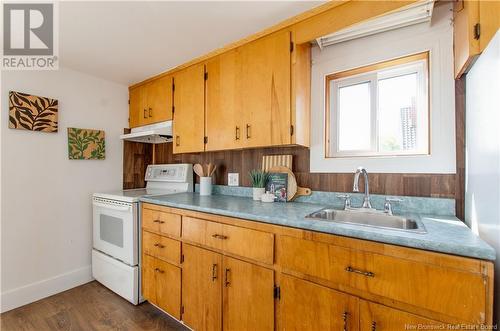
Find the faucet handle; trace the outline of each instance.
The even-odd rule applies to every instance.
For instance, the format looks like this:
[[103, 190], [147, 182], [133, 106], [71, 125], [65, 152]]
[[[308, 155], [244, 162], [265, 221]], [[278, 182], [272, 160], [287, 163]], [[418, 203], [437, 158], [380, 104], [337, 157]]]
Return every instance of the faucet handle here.
[[392, 206], [391, 203], [399, 203], [404, 201], [405, 200], [398, 198], [388, 197], [385, 199], [384, 208], [384, 212], [388, 214], [388, 215], [392, 215], [393, 214], [392, 210]]
[[344, 199], [344, 209], [349, 209], [351, 206], [351, 196], [348, 194], [341, 194], [336, 196], [338, 197], [336, 198]]

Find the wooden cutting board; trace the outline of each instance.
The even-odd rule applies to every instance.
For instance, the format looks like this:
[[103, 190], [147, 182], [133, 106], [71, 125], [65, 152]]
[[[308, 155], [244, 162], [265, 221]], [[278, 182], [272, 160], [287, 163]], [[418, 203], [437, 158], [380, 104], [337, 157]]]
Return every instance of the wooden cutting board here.
[[306, 196], [311, 194], [312, 192], [310, 188], [305, 188], [297, 186], [296, 178], [293, 172], [289, 168], [282, 166], [274, 166], [266, 171], [273, 173], [288, 173], [287, 196], [287, 201], [293, 201], [296, 197], [301, 196]]

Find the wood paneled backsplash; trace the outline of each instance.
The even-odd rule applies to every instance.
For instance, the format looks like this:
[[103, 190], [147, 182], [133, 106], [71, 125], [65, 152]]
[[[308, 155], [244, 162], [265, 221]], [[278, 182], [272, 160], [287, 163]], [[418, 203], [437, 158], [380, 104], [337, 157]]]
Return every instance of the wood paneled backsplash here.
[[[293, 147], [265, 148], [184, 154], [172, 154], [172, 143], [156, 145], [154, 149], [155, 164], [168, 163], [214, 163], [218, 166], [213, 183], [221, 185], [227, 185], [227, 172], [236, 172], [240, 174], [240, 186], [251, 186], [247, 173], [253, 169], [261, 169], [262, 155], [283, 154], [293, 154], [293, 171], [297, 178], [297, 185], [321, 191], [351, 192], [353, 183], [353, 173], [309, 173], [309, 149], [304, 147]], [[370, 192], [377, 194], [451, 198], [456, 200], [457, 217], [463, 218], [464, 184], [464, 119], [465, 97], [465, 77], [456, 81], [456, 92], [457, 174], [390, 174], [370, 173]], [[124, 142], [124, 188], [131, 188], [144, 187], [144, 175], [146, 167], [153, 159], [153, 150], [152, 145], [138, 143]]]

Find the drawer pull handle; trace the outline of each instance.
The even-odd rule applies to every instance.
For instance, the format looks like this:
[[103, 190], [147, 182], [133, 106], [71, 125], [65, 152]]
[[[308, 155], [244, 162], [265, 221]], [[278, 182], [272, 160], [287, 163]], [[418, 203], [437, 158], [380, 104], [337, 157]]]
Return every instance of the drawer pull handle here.
[[347, 313], [349, 312], [345, 312], [342, 314], [343, 324], [343, 331], [347, 331], [347, 319], [349, 314]]
[[146, 119], [148, 118], [146, 112], [148, 111], [145, 109], [143, 109], [143, 118]]
[[251, 134], [250, 129], [251, 129], [251, 125], [247, 124], [246, 127], [246, 138], [249, 139], [251, 138]]
[[372, 272], [368, 271], [364, 271], [352, 268], [353, 267], [349, 266], [345, 268], [345, 271], [358, 274], [363, 275], [367, 277], [373, 277], [376, 275]]
[[152, 222], [156, 223], [160, 223], [160, 220], [155, 220]]
[[374, 321], [372, 321], [371, 327], [371, 331], [376, 331], [376, 322]]
[[213, 234], [212, 237], [214, 238], [223, 240], [228, 239], [228, 236], [217, 234]]
[[227, 268], [225, 270], [225, 287], [229, 287], [230, 285], [229, 276], [230, 270], [231, 269]]
[[164, 271], [158, 268], [155, 268], [155, 272], [158, 272], [162, 274], [164, 273]]
[[235, 140], [239, 140], [240, 138], [240, 129], [237, 125], [235, 129]]
[[217, 264], [213, 264], [212, 267], [212, 281], [215, 281], [217, 278]]
[[165, 246], [159, 243], [155, 243], [154, 246], [160, 248], [164, 248]]

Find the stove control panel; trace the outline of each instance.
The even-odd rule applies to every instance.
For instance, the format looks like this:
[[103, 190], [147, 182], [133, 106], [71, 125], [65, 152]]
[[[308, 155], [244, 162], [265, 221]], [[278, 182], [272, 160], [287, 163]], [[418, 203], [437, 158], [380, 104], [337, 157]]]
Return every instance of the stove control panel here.
[[192, 164], [159, 164], [157, 165], [148, 165], [146, 172], [145, 179], [148, 182], [154, 181], [167, 182], [187, 182], [192, 176]]

